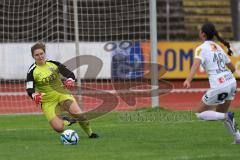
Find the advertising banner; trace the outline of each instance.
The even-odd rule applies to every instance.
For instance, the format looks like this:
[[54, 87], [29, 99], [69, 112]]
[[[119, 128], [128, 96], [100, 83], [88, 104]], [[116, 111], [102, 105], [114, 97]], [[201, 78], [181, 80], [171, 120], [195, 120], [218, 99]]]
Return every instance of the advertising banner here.
[[[96, 78], [99, 79], [112, 79], [110, 78], [123, 79], [144, 77], [149, 70], [149, 64], [151, 63], [150, 42], [130, 41], [120, 41], [118, 42], [83, 42], [79, 43], [80, 56], [87, 55], [94, 56], [102, 61], [102, 66]], [[201, 42], [159, 42], [157, 48], [158, 57], [157, 59], [158, 63], [165, 67], [167, 71], [163, 76], [160, 74], [155, 76], [167, 79], [185, 79], [189, 73], [194, 60], [194, 51], [197, 46], [201, 44]], [[33, 43], [7, 43], [3, 44], [0, 44], [0, 61], [1, 59], [0, 68], [0, 79], [25, 79], [29, 67], [34, 61], [31, 55], [30, 49]], [[75, 43], [46, 43], [47, 50], [46, 48], [47, 59], [55, 60], [63, 63], [76, 56]], [[235, 77], [239, 78], [240, 72], [240, 42], [232, 42], [231, 47], [234, 53], [230, 58], [236, 67]], [[207, 76], [204, 70], [200, 67], [194, 78], [201, 79], [206, 79]], [[87, 65], [80, 67], [81, 78], [88, 78], [84, 77], [88, 67]], [[76, 70], [73, 71], [76, 75]], [[147, 78], [150, 78], [149, 74]]]
[[[166, 68], [167, 71], [162, 78], [171, 79], [185, 79], [190, 71], [190, 69], [193, 63], [194, 59], [194, 51], [196, 47], [202, 43], [203, 42], [159, 42], [158, 45], [158, 63], [162, 65]], [[240, 44], [239, 42], [231, 43], [232, 50], [234, 51], [234, 55], [230, 57], [231, 61], [235, 64], [236, 68], [235, 77], [239, 78], [240, 72]], [[150, 61], [150, 44], [148, 43], [142, 43], [141, 46], [143, 53], [145, 62], [146, 61]], [[202, 67], [200, 67], [194, 78], [199, 79], [206, 79], [207, 75]], [[220, 45], [223, 47], [221, 43]]]

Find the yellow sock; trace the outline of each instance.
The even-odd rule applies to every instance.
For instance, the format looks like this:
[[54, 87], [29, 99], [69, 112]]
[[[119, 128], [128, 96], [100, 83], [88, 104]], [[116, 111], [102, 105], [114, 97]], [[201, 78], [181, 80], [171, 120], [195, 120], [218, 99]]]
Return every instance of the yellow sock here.
[[69, 121], [65, 120], [63, 120], [64, 126], [67, 126], [71, 123]]
[[81, 121], [83, 122], [79, 122], [79, 124], [86, 134], [89, 136], [92, 134], [92, 129], [91, 129], [89, 121]]

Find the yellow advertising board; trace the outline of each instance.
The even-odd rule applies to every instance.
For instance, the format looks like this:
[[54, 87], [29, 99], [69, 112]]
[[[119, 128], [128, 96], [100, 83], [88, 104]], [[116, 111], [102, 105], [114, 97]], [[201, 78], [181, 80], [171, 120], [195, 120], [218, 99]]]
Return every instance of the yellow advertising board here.
[[[158, 45], [158, 63], [163, 65], [167, 69], [167, 73], [163, 76], [163, 78], [170, 79], [185, 79], [190, 71], [191, 65], [193, 64], [194, 56], [194, 51], [196, 47], [202, 43], [203, 42], [159, 42]], [[240, 71], [240, 55], [236, 56], [231, 56], [230, 58], [232, 61], [236, 66], [237, 70], [235, 74], [235, 77], [239, 77]], [[149, 48], [149, 43], [148, 46], [145, 42], [145, 44], [142, 44], [142, 47], [145, 60], [149, 59], [150, 61]], [[206, 79], [207, 75], [201, 67], [200, 67], [194, 78], [201, 79]]]

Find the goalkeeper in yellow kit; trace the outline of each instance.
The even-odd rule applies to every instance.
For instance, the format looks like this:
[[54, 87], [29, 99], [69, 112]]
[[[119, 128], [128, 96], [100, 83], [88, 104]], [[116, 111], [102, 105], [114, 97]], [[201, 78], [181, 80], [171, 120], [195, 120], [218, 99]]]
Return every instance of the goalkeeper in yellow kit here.
[[[42, 110], [45, 115], [51, 126], [55, 131], [60, 133], [64, 131], [64, 126], [68, 126], [76, 122], [77, 122], [74, 118], [78, 119], [80, 125], [90, 138], [98, 138], [98, 135], [95, 133], [93, 133], [90, 127], [89, 122], [83, 115], [81, 110], [74, 98], [65, 88], [70, 88], [74, 86], [75, 78], [74, 74], [69, 70], [62, 64], [56, 61], [46, 60], [45, 47], [43, 43], [39, 42], [31, 47], [32, 58], [33, 56], [35, 63], [31, 65], [28, 71], [27, 76], [26, 89], [29, 96], [35, 101], [36, 105], [41, 104]], [[66, 111], [75, 118], [67, 117], [60, 117], [61, 111]], [[64, 83], [64, 88], [60, 76], [60, 74], [67, 78]]]

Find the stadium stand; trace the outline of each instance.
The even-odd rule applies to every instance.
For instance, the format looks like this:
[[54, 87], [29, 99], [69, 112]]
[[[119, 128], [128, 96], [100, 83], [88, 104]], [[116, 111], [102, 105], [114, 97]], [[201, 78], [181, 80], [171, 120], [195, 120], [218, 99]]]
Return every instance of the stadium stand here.
[[169, 3], [169, 15], [167, 15], [166, 4], [166, 0], [158, 0], [157, 3], [157, 10], [158, 8], [157, 14], [158, 20], [157, 18], [158, 26], [158, 39], [161, 40], [167, 40], [167, 18], [169, 18], [169, 39], [172, 40], [181, 40], [185, 39], [186, 35], [185, 24], [184, 17], [184, 13], [182, 0], [170, 0]]
[[199, 1], [193, 0], [183, 0], [184, 13], [185, 17], [185, 25], [187, 34], [185, 38], [191, 40], [199, 38], [198, 37], [198, 32], [196, 32], [196, 31], [203, 22], [209, 21], [215, 23], [218, 30], [221, 36], [227, 39], [233, 39], [232, 25], [231, 6], [230, 0], [220, 0], [222, 1], [216, 0], [203, 0]]

